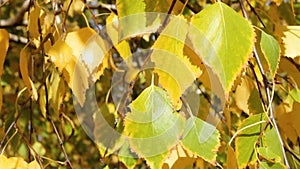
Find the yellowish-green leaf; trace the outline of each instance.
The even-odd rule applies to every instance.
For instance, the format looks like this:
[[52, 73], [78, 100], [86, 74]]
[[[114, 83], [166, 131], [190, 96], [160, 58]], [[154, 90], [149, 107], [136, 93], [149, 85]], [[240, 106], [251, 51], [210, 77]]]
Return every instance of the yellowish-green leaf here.
[[119, 37], [123, 40], [123, 37], [127, 37], [132, 35], [136, 35], [140, 33], [142, 29], [146, 26], [146, 21], [145, 8], [146, 6], [144, 0], [117, 0], [116, 3], [117, 7], [118, 15], [120, 22], [119, 27], [120, 33]]
[[32, 81], [31, 81], [30, 77], [28, 73], [28, 61], [30, 54], [27, 50], [27, 46], [26, 46], [21, 50], [20, 55], [20, 70], [22, 77], [23, 80], [25, 85], [32, 96], [33, 100], [37, 100], [38, 96], [37, 91]]
[[216, 164], [217, 151], [219, 146], [220, 146], [220, 134], [216, 128], [216, 127], [196, 117], [192, 116], [186, 121], [185, 133], [184, 131], [184, 133], [182, 141], [183, 147], [188, 150], [199, 156], [205, 160], [213, 164]]
[[295, 58], [296, 56], [300, 56], [300, 50], [299, 46], [300, 42], [300, 26], [288, 26], [286, 31], [284, 31], [284, 34], [283, 41], [285, 45], [285, 50], [284, 55], [288, 57]]
[[273, 159], [276, 160], [273, 162], [279, 163], [279, 162], [283, 163], [284, 161], [283, 153], [281, 147], [280, 149], [281, 145], [279, 138], [275, 129], [273, 128], [270, 130], [265, 132], [264, 136], [263, 137], [263, 141], [264, 145], [267, 149], [267, 150], [270, 154], [274, 153], [277, 157]]
[[139, 95], [137, 99], [130, 104], [131, 112], [126, 116], [125, 121], [125, 133], [128, 137], [131, 149], [141, 157], [144, 158], [151, 167], [152, 168], [161, 168], [163, 162], [170, 152], [168, 151], [179, 142], [179, 138], [184, 128], [184, 119], [178, 114], [174, 111], [172, 106], [171, 101], [164, 90], [158, 87], [152, 85], [147, 88]]
[[300, 103], [300, 90], [298, 89], [292, 89], [289, 93], [293, 100], [294, 100]]
[[[257, 150], [258, 154], [262, 157], [268, 161], [272, 163], [278, 162], [282, 161], [281, 160], [280, 156], [279, 156], [270, 150], [270, 148], [262, 147], [258, 147]], [[278, 147], [273, 147], [276, 148], [278, 149]]]
[[255, 144], [256, 144], [262, 129], [265, 124], [266, 117], [264, 113], [263, 114], [259, 114], [251, 116], [242, 122], [238, 129], [241, 131], [235, 141], [236, 149], [236, 155], [238, 163], [238, 167], [240, 168], [244, 168], [249, 164], [250, 164], [254, 163], [257, 159], [255, 153]]
[[[0, 29], [0, 80], [1, 82], [1, 78], [3, 71], [4, 63], [5, 61], [6, 55], [9, 45], [9, 36], [8, 32], [4, 29]], [[2, 103], [3, 103], [2, 96], [2, 86], [0, 86], [0, 111], [1, 113]]]
[[180, 108], [180, 97], [183, 93], [193, 82], [196, 78], [200, 76], [201, 72], [197, 66], [192, 65], [188, 58], [183, 55], [184, 44], [186, 37], [188, 29], [188, 25], [186, 21], [183, 17], [172, 17], [170, 22], [153, 45], [153, 51], [151, 57], [151, 61], [155, 62], [155, 71], [159, 77], [159, 83], [166, 89], [168, 93], [171, 97], [173, 104], [178, 108]]
[[261, 162], [260, 164], [260, 168], [267, 169], [286, 169], [286, 167], [281, 163], [275, 163]]
[[189, 37], [193, 46], [194, 51], [200, 56], [201, 56], [204, 63], [211, 67], [218, 76], [223, 86], [226, 95], [228, 95], [235, 80], [242, 70], [244, 65], [246, 64], [251, 53], [254, 42], [254, 32], [248, 21], [225, 4], [221, 2], [217, 2], [192, 17], [191, 22], [191, 27], [189, 33]]
[[118, 21], [119, 23], [118, 19], [117, 15], [116, 15], [113, 13], [112, 12], [106, 20], [106, 29], [109, 36], [114, 46], [117, 50], [122, 58], [125, 60], [130, 56], [131, 56], [131, 50], [129, 44], [126, 40], [121, 40], [123, 41], [119, 42], [119, 38], [118, 25], [119, 27]]
[[270, 68], [272, 77], [274, 77], [278, 67], [280, 56], [280, 47], [277, 40], [273, 37], [270, 35], [269, 35], [263, 31], [261, 31], [261, 39], [260, 44], [262, 52], [264, 55], [267, 61], [268, 65]]

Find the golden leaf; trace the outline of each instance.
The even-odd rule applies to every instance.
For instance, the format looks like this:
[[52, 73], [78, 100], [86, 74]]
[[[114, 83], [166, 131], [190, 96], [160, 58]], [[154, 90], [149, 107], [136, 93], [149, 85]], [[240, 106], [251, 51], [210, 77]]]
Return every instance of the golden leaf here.
[[32, 96], [33, 101], [34, 100], [37, 100], [38, 96], [37, 91], [33, 83], [30, 78], [29, 74], [28, 73], [28, 58], [30, 54], [28, 51], [26, 51], [27, 46], [26, 46], [21, 50], [20, 55], [20, 70], [22, 77], [23, 80], [25, 85]]
[[0, 168], [7, 169], [40, 169], [40, 167], [36, 160], [33, 161], [28, 164], [23, 158], [19, 157], [13, 157], [7, 158], [6, 156], [2, 155], [0, 155]]
[[[0, 81], [1, 79], [1, 75], [2, 77], [4, 63], [6, 56], [7, 51], [9, 46], [9, 36], [8, 32], [4, 29], [0, 29]], [[1, 113], [2, 103], [3, 103], [2, 96], [2, 86], [0, 86], [0, 111]]]
[[69, 86], [78, 100], [80, 105], [83, 106], [85, 99], [85, 93], [89, 86], [89, 84], [94, 83], [98, 77], [98, 76], [102, 75], [103, 71], [108, 65], [108, 57], [106, 44], [104, 40], [100, 38], [94, 30], [90, 28], [83, 28], [73, 32], [68, 33], [65, 41], [59, 40], [49, 49], [48, 54], [51, 60], [63, 75]]
[[245, 112], [245, 113], [249, 114], [248, 101], [248, 100], [250, 96], [254, 86], [251, 79], [249, 79], [246, 75], [242, 80], [241, 84], [237, 86], [235, 94], [235, 100], [238, 108], [239, 108]]

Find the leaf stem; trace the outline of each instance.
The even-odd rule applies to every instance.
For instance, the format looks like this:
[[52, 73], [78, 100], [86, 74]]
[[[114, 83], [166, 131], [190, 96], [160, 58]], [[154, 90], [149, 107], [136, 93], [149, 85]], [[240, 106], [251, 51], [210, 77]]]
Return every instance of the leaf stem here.
[[[274, 111], [272, 105], [272, 100], [269, 85], [270, 82], [267, 79], [266, 74], [264, 70], [255, 46], [253, 48], [253, 53], [259, 68], [261, 74], [263, 78], [263, 82], [265, 87], [267, 99], [267, 103], [269, 108], [268, 113], [269, 111], [269, 117], [273, 126], [275, 129], [280, 142], [285, 164], [288, 169], [290, 169], [290, 167], [285, 151], [285, 146], [282, 138], [278, 127], [276, 121], [274, 117]], [[242, 0], [239, 0], [240, 5], [243, 13], [244, 17], [249, 20], [247, 13]]]

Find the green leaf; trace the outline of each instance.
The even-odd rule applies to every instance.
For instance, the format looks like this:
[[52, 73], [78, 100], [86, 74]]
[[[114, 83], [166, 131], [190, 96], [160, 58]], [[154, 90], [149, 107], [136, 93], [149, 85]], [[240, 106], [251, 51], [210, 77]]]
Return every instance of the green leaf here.
[[117, 0], [117, 2], [116, 2], [119, 20], [119, 32], [120, 30], [119, 39], [121, 39], [126, 38], [126, 37], [139, 34], [143, 29], [146, 25], [145, 7], [146, 7], [144, 0]]
[[147, 160], [147, 163], [153, 168], [161, 168], [164, 160], [170, 152], [168, 151], [177, 144], [180, 136], [183, 131], [184, 127], [184, 119], [178, 113], [174, 113], [171, 101], [164, 90], [158, 87], [152, 85], [144, 90], [130, 105], [131, 111], [125, 118], [125, 133], [128, 137], [130, 146], [135, 153]]
[[192, 17], [191, 22], [191, 26], [189, 34], [189, 37], [196, 53], [201, 57], [205, 64], [212, 68], [213, 70], [218, 76], [226, 94], [228, 94], [236, 78], [240, 73], [247, 61], [251, 53], [254, 42], [254, 32], [248, 21], [225, 4], [220, 2], [217, 2]]
[[153, 46], [153, 50], [152, 54], [150, 58], [155, 64], [155, 71], [159, 77], [159, 82], [166, 90], [171, 97], [173, 103], [175, 107], [180, 108], [178, 105], [180, 101], [180, 97], [187, 88], [191, 86], [195, 79], [200, 76], [201, 72], [197, 66], [191, 64], [190, 60], [185, 56], [183, 54], [184, 44], [188, 30], [188, 24], [186, 20], [182, 17], [171, 17], [169, 23], [156, 41]]
[[[258, 152], [260, 156], [264, 157], [267, 161], [272, 162], [270, 163], [280, 162], [281, 160], [280, 156], [279, 156], [270, 150], [269, 148], [265, 147], [259, 147], [258, 149], [257, 147], [257, 152]], [[277, 148], [279, 147], [274, 147]]]
[[264, 121], [266, 118], [265, 114], [258, 114], [256, 115], [250, 116], [250, 117], [243, 121], [241, 125], [239, 126], [239, 130], [241, 131], [236, 139], [235, 143], [236, 145], [236, 158], [237, 156], [238, 164], [239, 168], [243, 168], [247, 166], [248, 163], [252, 163], [256, 161], [257, 159], [255, 154], [255, 150], [254, 150], [256, 142], [257, 142], [261, 131], [265, 123], [259, 123], [257, 122]]
[[276, 160], [276, 162], [283, 162], [284, 156], [283, 158], [283, 153], [281, 148], [281, 144], [279, 138], [275, 129], [273, 128], [270, 130], [265, 132], [264, 137], [263, 135], [263, 140], [265, 145], [263, 146], [266, 146], [268, 151], [273, 153], [279, 157], [279, 161]]
[[220, 135], [216, 127], [196, 117], [192, 116], [186, 121], [186, 125], [184, 135], [182, 141], [183, 146], [190, 151], [201, 157], [205, 160], [211, 163], [215, 164], [216, 160], [217, 152], [218, 148], [220, 145], [220, 141], [219, 139]]
[[274, 77], [277, 69], [280, 57], [280, 47], [277, 40], [273, 37], [274, 36], [269, 35], [263, 31], [261, 31], [261, 41], [260, 43], [262, 52], [264, 55], [271, 70], [272, 77]]
[[275, 163], [261, 162], [260, 164], [260, 168], [265, 169], [285, 169], [285, 167], [280, 163]]
[[118, 156], [120, 160], [121, 161], [125, 164], [127, 168], [134, 168], [134, 167], [137, 162], [138, 157], [137, 156], [135, 153], [131, 152], [129, 142], [127, 141], [126, 140], [122, 146], [119, 151]]
[[292, 89], [289, 93], [293, 100], [299, 102], [300, 104], [300, 90], [298, 89], [294, 89], [296, 88]]

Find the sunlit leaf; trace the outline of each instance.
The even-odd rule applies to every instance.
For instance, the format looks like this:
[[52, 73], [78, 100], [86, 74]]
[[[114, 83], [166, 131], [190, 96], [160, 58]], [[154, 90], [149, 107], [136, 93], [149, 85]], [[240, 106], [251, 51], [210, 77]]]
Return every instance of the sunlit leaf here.
[[285, 50], [284, 55], [288, 57], [295, 58], [296, 56], [300, 56], [300, 49], [298, 44], [300, 44], [300, 26], [288, 26], [287, 30], [285, 32], [284, 30], [284, 35], [283, 39]]
[[20, 70], [22, 77], [23, 80], [25, 85], [32, 96], [33, 99], [36, 100], [37, 100], [38, 96], [37, 91], [31, 79], [30, 78], [28, 71], [28, 61], [30, 54], [27, 50], [27, 46], [26, 46], [21, 50], [20, 55]]
[[120, 21], [119, 27], [120, 33], [119, 37], [121, 37], [121, 38], [133, 35], [138, 35], [141, 30], [142, 27], [143, 29], [146, 25], [146, 18], [145, 14], [142, 13], [145, 12], [145, 8], [146, 6], [144, 0], [117, 0], [116, 2], [118, 14]]
[[6, 156], [2, 155], [0, 155], [0, 168], [7, 169], [40, 169], [40, 168], [39, 164], [35, 160], [31, 162], [28, 164], [23, 158], [19, 157], [13, 157], [7, 158]]
[[216, 127], [196, 117], [192, 116], [186, 122], [185, 130], [182, 141], [183, 147], [188, 150], [199, 156], [205, 160], [213, 164], [217, 163], [216, 162], [216, 158], [217, 154], [216, 153], [220, 145], [220, 141], [219, 139], [220, 135]]
[[264, 137], [263, 135], [264, 146], [267, 147], [267, 151], [270, 151], [268, 152], [273, 153], [279, 157], [279, 159], [275, 159], [276, 161], [274, 162], [281, 162], [281, 164], [284, 160], [282, 149], [280, 148], [281, 146], [280, 139], [279, 141], [279, 136], [278, 136], [276, 131], [275, 128], [273, 128], [270, 130], [265, 132]]
[[168, 97], [165, 91], [158, 87], [152, 85], [147, 88], [130, 104], [131, 112], [126, 116], [125, 123], [125, 134], [129, 137], [129, 141], [131, 149], [141, 157], [147, 160], [147, 163], [153, 168], [161, 168], [164, 160], [169, 154], [169, 150], [173, 147], [178, 143], [180, 134], [183, 132], [184, 126], [184, 122], [183, 117], [175, 113], [172, 106], [171, 101]]
[[188, 29], [188, 25], [185, 19], [181, 17], [173, 17], [170, 22], [153, 45], [153, 52], [151, 56], [151, 61], [155, 62], [155, 71], [159, 77], [159, 83], [166, 89], [172, 100], [174, 105], [179, 108], [181, 107], [177, 106], [180, 101], [180, 97], [187, 88], [190, 87], [194, 80], [199, 77], [201, 73], [200, 69], [196, 66], [192, 65], [188, 58], [183, 55], [184, 44]]
[[65, 41], [59, 40], [52, 46], [48, 52], [50, 59], [59, 69], [63, 74], [65, 79], [72, 90], [74, 94], [78, 100], [81, 106], [85, 103], [85, 93], [89, 86], [89, 82], [95, 82], [99, 75], [102, 75], [104, 68], [108, 66], [107, 59], [108, 59], [107, 46], [104, 40], [100, 38], [95, 31], [90, 28], [84, 28], [77, 31], [73, 32], [67, 34]]
[[300, 90], [298, 89], [293, 89], [289, 92], [291, 93], [289, 93], [293, 100], [294, 100], [300, 103]]
[[[42, 11], [40, 6], [38, 4], [30, 13], [29, 17], [28, 30], [30, 34], [33, 38], [38, 38], [40, 34], [39, 33], [39, 26], [38, 21], [40, 17], [43, 13], [43, 11]], [[40, 24], [41, 26], [41, 23]]]
[[274, 77], [277, 69], [280, 57], [280, 48], [278, 42], [275, 38], [270, 35], [269, 35], [263, 31], [261, 31], [261, 39], [260, 46], [261, 44], [261, 49], [264, 55], [271, 70], [272, 77]]
[[255, 149], [255, 145], [257, 142], [262, 129], [265, 124], [266, 123], [262, 123], [254, 125], [255, 123], [266, 120], [266, 118], [265, 114], [259, 114], [251, 116], [250, 117], [243, 121], [241, 125], [239, 126], [239, 130], [243, 129], [244, 128], [239, 134], [235, 141], [236, 147], [236, 155], [238, 163], [238, 167], [240, 168], [244, 168], [245, 167], [249, 164], [254, 163], [257, 159], [256, 160]]
[[204, 63], [211, 67], [216, 74], [218, 75], [223, 86], [224, 90], [227, 95], [231, 89], [235, 79], [241, 71], [247, 62], [252, 50], [254, 39], [254, 32], [248, 21], [225, 4], [220, 2], [217, 2], [192, 17], [191, 22], [191, 26], [189, 33], [189, 37], [196, 53], [201, 56]]
[[131, 50], [129, 44], [126, 40], [121, 40], [123, 41], [119, 42], [119, 33], [118, 31], [119, 23], [117, 15], [116, 15], [113, 13], [112, 12], [106, 20], [106, 29], [111, 40], [114, 46], [117, 50], [122, 58], [125, 60], [130, 56], [131, 56]]
[[[4, 64], [6, 56], [7, 51], [9, 46], [9, 36], [8, 32], [4, 29], [0, 29], [0, 79], [2, 82], [1, 78], [3, 71]], [[0, 86], [0, 111], [1, 113], [2, 103], [3, 103], [2, 98], [2, 86]]]
[[193, 164], [193, 162], [197, 159], [193, 158], [193, 154], [191, 152], [184, 150], [184, 149], [181, 144], [177, 144], [177, 146], [172, 149], [170, 154], [164, 162], [164, 166], [166, 166], [166, 165], [170, 168], [184, 168]]
[[275, 163], [261, 162], [260, 164], [260, 168], [269, 169], [285, 169], [286, 168], [283, 164], [279, 163]]

